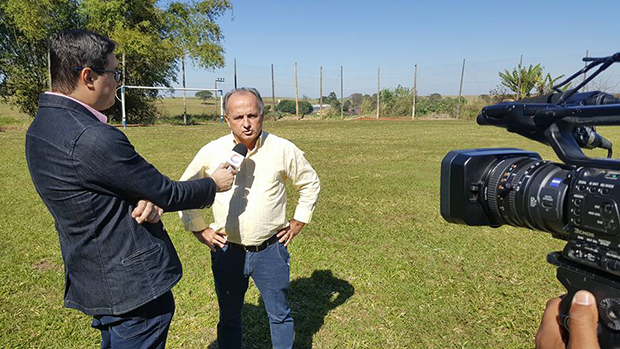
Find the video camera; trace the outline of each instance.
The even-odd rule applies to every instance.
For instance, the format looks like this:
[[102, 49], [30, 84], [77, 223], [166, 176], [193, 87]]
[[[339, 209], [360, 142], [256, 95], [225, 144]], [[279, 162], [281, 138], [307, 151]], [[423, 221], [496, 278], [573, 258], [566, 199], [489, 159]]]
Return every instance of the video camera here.
[[[456, 150], [450, 152], [444, 157], [441, 167], [441, 214], [448, 222], [473, 226], [487, 226], [498, 227], [505, 224], [550, 232], [554, 237], [568, 241], [562, 252], [549, 253], [546, 260], [557, 267], [557, 278], [566, 288], [569, 294], [561, 301], [560, 321], [568, 329], [568, 313], [573, 295], [582, 288], [594, 294], [599, 311], [598, 335], [601, 348], [620, 348], [620, 160], [612, 159], [612, 144], [596, 132], [596, 125], [620, 125], [620, 99], [599, 91], [576, 93], [584, 86], [613, 63], [620, 61], [620, 52], [608, 57], [583, 59], [589, 64], [553, 88], [556, 93], [517, 101], [500, 103], [483, 108], [477, 119], [478, 124], [499, 126], [528, 138], [551, 146], [564, 164], [542, 160], [538, 153], [512, 148], [500, 148]], [[608, 150], [607, 158], [588, 158], [581, 149], [603, 148]], [[574, 88], [562, 91], [562, 87], [595, 67], [599, 68]]]

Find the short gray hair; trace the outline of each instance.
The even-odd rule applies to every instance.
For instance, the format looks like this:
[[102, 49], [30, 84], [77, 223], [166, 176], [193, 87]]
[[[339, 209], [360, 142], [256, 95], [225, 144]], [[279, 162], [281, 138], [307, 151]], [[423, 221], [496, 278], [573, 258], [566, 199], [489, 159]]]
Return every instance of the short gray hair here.
[[249, 93], [255, 96], [259, 104], [260, 111], [260, 115], [263, 115], [264, 105], [263, 99], [262, 98], [258, 90], [254, 88], [250, 88], [242, 87], [241, 88], [237, 88], [230, 91], [224, 96], [223, 105], [224, 113], [227, 114], [227, 109], [228, 101], [231, 95], [232, 95], [239, 92]]

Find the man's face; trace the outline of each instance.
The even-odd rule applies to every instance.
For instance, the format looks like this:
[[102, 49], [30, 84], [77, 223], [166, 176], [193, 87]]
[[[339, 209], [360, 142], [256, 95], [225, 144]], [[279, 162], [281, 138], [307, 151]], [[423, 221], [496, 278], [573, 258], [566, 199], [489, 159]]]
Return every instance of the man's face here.
[[258, 100], [253, 94], [246, 92], [236, 92], [230, 96], [227, 103], [226, 118], [228, 124], [237, 142], [242, 143], [252, 150], [256, 141], [262, 130], [263, 116], [260, 111], [260, 105]]
[[[107, 109], [113, 106], [115, 102], [115, 95], [116, 89], [119, 85], [114, 79], [114, 74], [110, 72], [104, 72], [106, 73], [97, 74], [97, 78], [94, 82], [95, 86], [95, 91], [97, 92], [98, 96], [95, 108], [100, 111]], [[105, 69], [106, 70], [113, 71], [117, 69], [117, 60], [114, 53], [109, 53], [107, 58], [108, 60], [108, 64]]]

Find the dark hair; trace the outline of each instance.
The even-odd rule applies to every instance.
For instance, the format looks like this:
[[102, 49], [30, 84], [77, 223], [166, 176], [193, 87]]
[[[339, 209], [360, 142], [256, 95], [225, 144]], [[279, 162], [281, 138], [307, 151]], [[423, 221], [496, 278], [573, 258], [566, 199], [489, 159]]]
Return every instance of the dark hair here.
[[60, 33], [52, 42], [50, 51], [51, 61], [52, 91], [71, 94], [75, 89], [81, 69], [75, 69], [89, 67], [95, 69], [105, 69], [108, 64], [107, 56], [114, 51], [116, 44], [115, 42], [101, 35], [83, 30], [71, 30]]
[[227, 113], [227, 106], [230, 96], [236, 93], [249, 93], [255, 96], [258, 102], [259, 102], [260, 114], [263, 115], [264, 105], [263, 99], [262, 98], [258, 90], [254, 88], [250, 88], [240, 87], [242, 88], [233, 89], [224, 96], [223, 105], [224, 112]]

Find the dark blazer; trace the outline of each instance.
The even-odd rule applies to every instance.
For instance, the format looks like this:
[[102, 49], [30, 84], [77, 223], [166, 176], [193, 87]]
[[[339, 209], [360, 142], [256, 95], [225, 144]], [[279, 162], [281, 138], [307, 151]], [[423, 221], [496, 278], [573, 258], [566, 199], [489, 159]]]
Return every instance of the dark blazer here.
[[173, 211], [206, 207], [213, 203], [216, 190], [215, 184], [211, 178], [185, 182], [175, 182], [163, 175], [137, 153], [123, 132], [96, 119], [94, 115], [81, 105], [64, 97], [41, 94], [38, 113], [26, 134], [26, 159], [36, 189], [55, 220], [65, 266], [65, 306], [77, 309], [89, 315], [118, 315], [130, 311], [155, 299], [169, 290], [180, 280], [182, 272], [180, 261], [171, 241], [161, 222], [138, 224], [130, 215], [139, 199], [147, 199], [167, 211]]

